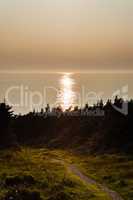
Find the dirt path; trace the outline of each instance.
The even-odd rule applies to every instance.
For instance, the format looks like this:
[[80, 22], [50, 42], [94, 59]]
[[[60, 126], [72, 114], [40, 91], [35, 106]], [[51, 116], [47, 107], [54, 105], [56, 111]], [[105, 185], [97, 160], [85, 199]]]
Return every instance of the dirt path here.
[[75, 165], [70, 165], [68, 168], [70, 172], [71, 172], [75, 175], [79, 177], [82, 181], [88, 184], [90, 184], [98, 186], [101, 190], [106, 192], [112, 199], [113, 200], [125, 200], [116, 192], [111, 190], [105, 186], [98, 183], [94, 180], [86, 176], [82, 173], [81, 172]]
[[[108, 194], [109, 197], [113, 200], [124, 200], [118, 193], [110, 189], [104, 185], [98, 183], [94, 180], [85, 175], [73, 164], [71, 165], [67, 165], [67, 167], [70, 172], [78, 177], [85, 183], [93, 186], [93, 185], [97, 186], [101, 190], [107, 194]], [[62, 163], [61, 164], [66, 166], [66, 163], [62, 160], [56, 159], [51, 160], [54, 162]]]

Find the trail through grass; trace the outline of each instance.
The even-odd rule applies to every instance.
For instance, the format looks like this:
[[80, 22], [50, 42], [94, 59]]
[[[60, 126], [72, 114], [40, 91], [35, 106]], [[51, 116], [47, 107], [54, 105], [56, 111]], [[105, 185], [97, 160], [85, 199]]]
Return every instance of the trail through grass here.
[[[15, 200], [24, 200], [28, 197], [28, 200], [76, 200], [112, 200], [121, 200], [118, 194], [116, 199], [114, 198], [117, 193], [113, 192], [112, 189], [115, 190], [113, 183], [109, 184], [108, 185], [107, 181], [101, 178], [100, 173], [101, 169], [99, 167], [99, 172], [97, 172], [96, 167], [98, 161], [101, 162], [101, 166], [103, 166], [102, 160], [99, 156], [99, 160], [96, 160], [96, 158], [75, 155], [71, 152], [66, 151], [62, 150], [50, 150], [42, 148], [40, 149], [27, 148], [23, 148], [20, 150], [0, 151], [0, 200], [6, 200], [11, 199], [11, 197]], [[104, 186], [105, 182], [111, 190]], [[121, 194], [125, 194], [125, 197], [128, 197], [123, 191], [123, 193], [119, 190]], [[112, 175], [110, 171], [106, 176]], [[126, 191], [128, 188], [126, 185]], [[132, 194], [130, 191], [130, 197]], [[106, 157], [105, 162], [107, 162]], [[102, 174], [105, 176], [105, 173]], [[124, 199], [128, 200], [128, 198]], [[123, 174], [124, 177], [124, 171]]]

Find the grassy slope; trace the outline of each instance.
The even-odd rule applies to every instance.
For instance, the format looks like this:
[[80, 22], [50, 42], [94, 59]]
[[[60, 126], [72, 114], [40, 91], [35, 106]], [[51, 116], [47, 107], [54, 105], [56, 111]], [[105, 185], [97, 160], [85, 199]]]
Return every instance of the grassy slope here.
[[133, 160], [128, 160], [124, 157], [118, 156], [105, 156], [103, 157], [79, 156], [60, 150], [35, 149], [24, 148], [19, 151], [1, 151], [0, 154], [0, 200], [8, 191], [13, 190], [13, 187], [9, 187], [4, 184], [7, 177], [16, 177], [14, 176], [22, 177], [26, 175], [30, 175], [34, 178], [35, 182], [34, 184], [29, 184], [28, 186], [24, 184], [17, 184], [17, 190], [36, 191], [41, 194], [42, 199], [57, 200], [63, 199], [64, 200], [90, 200], [109, 200], [109, 198], [101, 191], [97, 188], [93, 188], [86, 185], [75, 176], [67, 170], [67, 165], [74, 162], [84, 172], [88, 175], [99, 181], [103, 183], [104, 182], [114, 189], [119, 191], [123, 196], [127, 200], [131, 200], [132, 190], [132, 186], [133, 170], [132, 168], [133, 164]]
[[130, 156], [130, 157], [123, 155], [112, 155], [92, 156], [85, 156], [81, 155], [75, 157], [75, 161], [74, 162], [78, 163], [77, 165], [82, 171], [83, 172], [90, 177], [96, 180], [100, 183], [105, 184], [110, 188], [119, 193], [125, 200], [129, 200], [133, 199], [133, 157]]
[[[108, 200], [108, 198], [98, 198], [100, 191], [98, 191], [95, 195], [92, 189], [88, 190], [87, 186], [82, 183], [79, 179], [71, 174], [66, 168], [67, 164], [64, 164], [70, 162], [71, 157], [66, 154], [65, 152], [61, 151], [49, 151], [45, 149], [32, 149], [24, 148], [20, 151], [6, 151], [0, 152], [0, 200], [10, 191], [14, 192], [14, 188], [20, 191], [24, 190], [26, 191], [33, 192], [35, 191], [41, 194], [42, 199], [57, 200], [76, 200], [74, 199], [81, 200], [89, 200], [87, 199], [95, 200], [99, 199], [100, 200]], [[34, 177], [35, 183], [33, 184], [17, 184], [17, 186], [10, 187], [6, 185], [4, 181], [8, 179], [6, 178], [17, 177], [21, 178], [27, 175]]]

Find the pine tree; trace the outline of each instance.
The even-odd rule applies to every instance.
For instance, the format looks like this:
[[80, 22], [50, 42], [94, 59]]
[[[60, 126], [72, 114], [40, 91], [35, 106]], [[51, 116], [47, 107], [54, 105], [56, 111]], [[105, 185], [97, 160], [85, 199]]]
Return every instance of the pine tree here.
[[12, 107], [8, 106], [4, 101], [4, 103], [0, 103], [0, 147], [10, 146], [8, 145], [11, 144], [12, 141], [11, 136], [11, 131], [9, 130], [9, 126], [11, 118], [13, 114], [12, 109], [11, 111]]

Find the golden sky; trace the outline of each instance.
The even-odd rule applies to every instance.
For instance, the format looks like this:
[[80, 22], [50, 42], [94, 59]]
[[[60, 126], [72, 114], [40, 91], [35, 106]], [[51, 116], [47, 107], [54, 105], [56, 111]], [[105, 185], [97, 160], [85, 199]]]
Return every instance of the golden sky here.
[[35, 69], [63, 71], [69, 71], [97, 69], [132, 69], [133, 59], [133, 1], [129, 0], [27, 0], [1, 0], [0, 3], [0, 70], [7, 69], [11, 70], [14, 69], [20, 70], [25, 69]]

